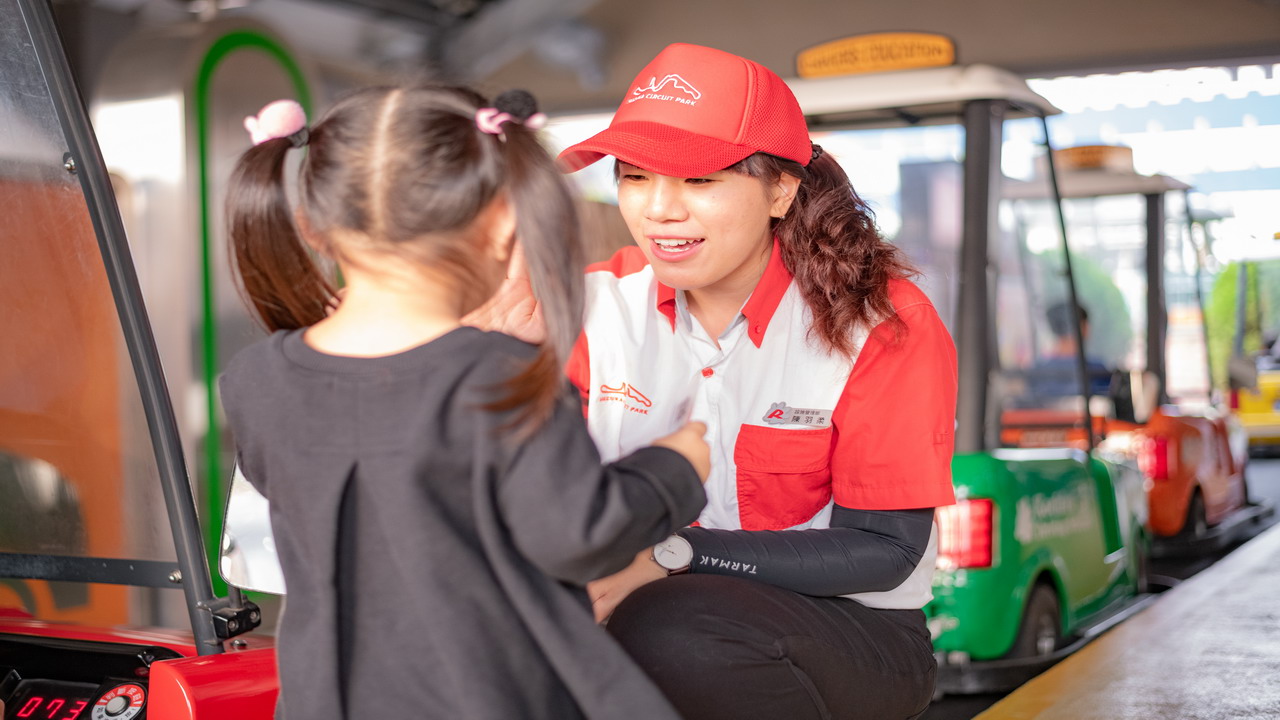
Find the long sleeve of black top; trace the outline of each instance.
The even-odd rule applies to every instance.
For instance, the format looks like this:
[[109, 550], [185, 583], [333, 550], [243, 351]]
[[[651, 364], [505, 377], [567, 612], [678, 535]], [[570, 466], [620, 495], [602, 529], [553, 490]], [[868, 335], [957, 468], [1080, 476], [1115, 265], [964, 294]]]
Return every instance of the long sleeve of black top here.
[[[635, 552], [658, 541], [695, 519], [705, 503], [705, 494], [691, 463], [679, 453], [663, 447], [645, 447], [602, 467], [579, 416], [555, 417], [537, 440], [526, 445], [500, 485], [499, 500], [512, 542], [542, 571], [561, 580], [580, 585], [624, 568], [634, 557]], [[577, 413], [576, 401], [568, 412]]]
[[689, 541], [695, 551], [690, 572], [745, 577], [804, 594], [822, 597], [891, 590], [904, 582], [921, 560], [929, 541], [934, 513], [932, 508], [888, 511], [855, 510], [837, 505], [833, 509], [830, 528], [818, 529], [770, 531], [723, 530], [692, 527], [681, 529], [677, 534]]

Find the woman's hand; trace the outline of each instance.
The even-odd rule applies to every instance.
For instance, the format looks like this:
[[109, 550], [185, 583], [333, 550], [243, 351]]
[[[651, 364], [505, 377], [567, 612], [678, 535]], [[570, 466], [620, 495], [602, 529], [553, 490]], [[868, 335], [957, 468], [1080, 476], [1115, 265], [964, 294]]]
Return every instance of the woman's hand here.
[[533, 344], [541, 344], [546, 338], [546, 329], [540, 306], [532, 291], [521, 247], [517, 241], [508, 268], [508, 275], [495, 294], [479, 307], [462, 318], [462, 324], [473, 326], [483, 330], [501, 332]]
[[644, 585], [667, 576], [666, 571], [653, 560], [652, 548], [644, 548], [636, 557], [632, 564], [618, 572], [587, 584], [588, 594], [592, 602], [596, 622], [604, 622], [631, 592]]
[[[589, 583], [587, 588], [597, 622], [603, 622], [630, 593], [647, 583], [666, 577], [667, 573], [653, 558], [652, 548], [646, 548], [636, 555], [635, 560], [626, 568], [614, 574]], [[691, 421], [669, 435], [654, 440], [652, 445], [671, 449], [683, 455], [693, 466], [700, 480], [705, 483], [710, 469], [710, 451], [704, 437], [708, 428], [703, 422]]]
[[704, 437], [707, 431], [707, 427], [704, 423], [696, 421], [690, 421], [673, 433], [653, 441], [651, 445], [669, 448], [683, 455], [693, 466], [700, 480], [705, 484], [710, 470], [710, 449]]

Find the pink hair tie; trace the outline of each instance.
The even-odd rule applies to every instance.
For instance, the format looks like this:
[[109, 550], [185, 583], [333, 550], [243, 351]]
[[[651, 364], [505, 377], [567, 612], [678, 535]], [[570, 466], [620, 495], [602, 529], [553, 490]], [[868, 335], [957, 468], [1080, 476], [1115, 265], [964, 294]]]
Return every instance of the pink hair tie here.
[[490, 107], [478, 110], [475, 117], [475, 121], [478, 128], [483, 132], [494, 135], [502, 135], [502, 130], [501, 125], [505, 122], [513, 121], [514, 119], [510, 114], [500, 111], [496, 108]]
[[533, 130], [538, 130], [545, 126], [548, 117], [537, 111], [537, 103], [531, 94], [523, 90], [508, 90], [494, 99], [494, 107], [482, 108], [476, 112], [475, 121], [478, 128], [483, 132], [502, 137], [502, 124], [508, 122], [514, 122]]
[[306, 144], [309, 139], [306, 114], [300, 104], [293, 100], [278, 100], [265, 105], [256, 116], [245, 117], [244, 126], [249, 133], [254, 146], [278, 138], [288, 138], [294, 147], [300, 147]]

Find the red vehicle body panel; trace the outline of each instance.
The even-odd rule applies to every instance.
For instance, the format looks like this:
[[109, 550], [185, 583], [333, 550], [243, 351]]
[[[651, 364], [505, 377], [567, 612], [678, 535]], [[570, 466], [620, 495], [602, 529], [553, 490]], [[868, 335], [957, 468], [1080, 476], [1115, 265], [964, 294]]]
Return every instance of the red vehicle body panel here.
[[1226, 417], [1211, 413], [1180, 415], [1175, 407], [1165, 406], [1155, 413], [1145, 425], [1136, 427], [1136, 432], [1145, 438], [1164, 437], [1168, 439], [1167, 478], [1147, 478], [1150, 529], [1158, 536], [1171, 537], [1183, 531], [1192, 497], [1198, 489], [1204, 501], [1206, 519], [1209, 525], [1216, 525], [1246, 504], [1244, 469], [1246, 458], [1234, 450], [1231, 440], [1232, 429]]
[[[1126, 442], [1110, 447], [1135, 457], [1143, 469], [1149, 508], [1149, 526], [1157, 537], [1174, 537], [1183, 531], [1192, 497], [1198, 490], [1204, 500], [1206, 521], [1211, 526], [1219, 523], [1248, 503], [1244, 472], [1248, 457], [1242, 428], [1234, 418], [1213, 409], [1183, 413], [1177, 406], [1165, 405], [1155, 411], [1145, 424], [1134, 424], [1110, 418], [1093, 417], [1095, 434], [1112, 440], [1127, 436]], [[1001, 439], [1004, 444], [1016, 447], [1069, 447], [1087, 449], [1087, 438], [1082, 427], [1073, 427], [1076, 415], [1056, 410], [1023, 409], [1005, 411]], [[1150, 441], [1157, 436], [1166, 439], [1165, 477], [1154, 477], [1151, 470], [1153, 464], [1142, 456], [1151, 449]]]
[[252, 720], [273, 718], [278, 694], [275, 648], [262, 648], [245, 651], [153, 662], [150, 685], [149, 716], [162, 720]]
[[269, 720], [274, 717], [278, 686], [273, 638], [249, 635], [229, 644], [228, 652], [198, 657], [191, 633], [164, 629], [134, 628], [102, 628], [40, 621], [18, 611], [0, 612], [0, 634], [165, 648], [183, 655], [181, 659], [156, 661], [150, 667], [147, 717], [159, 720]]

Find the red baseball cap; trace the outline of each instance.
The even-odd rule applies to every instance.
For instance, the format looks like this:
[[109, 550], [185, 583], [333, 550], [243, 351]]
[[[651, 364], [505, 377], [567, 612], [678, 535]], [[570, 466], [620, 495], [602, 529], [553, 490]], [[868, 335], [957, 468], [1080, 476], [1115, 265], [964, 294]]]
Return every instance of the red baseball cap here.
[[558, 158], [564, 172], [577, 171], [608, 155], [649, 171], [676, 177], [699, 177], [723, 169], [759, 151], [808, 165], [813, 151], [804, 116], [791, 90], [779, 76], [758, 63], [716, 49], [688, 44], [672, 44], [665, 48], [637, 76], [607, 129], [563, 151]]

